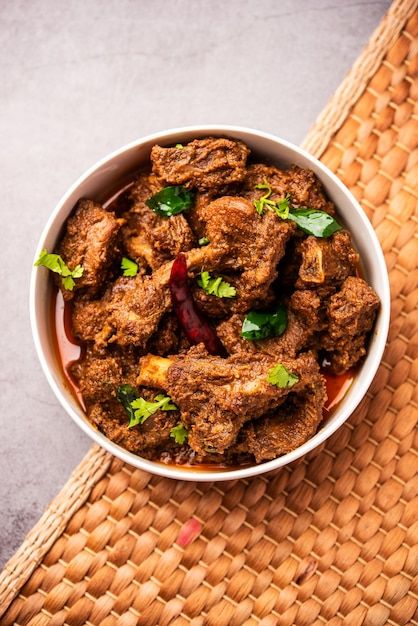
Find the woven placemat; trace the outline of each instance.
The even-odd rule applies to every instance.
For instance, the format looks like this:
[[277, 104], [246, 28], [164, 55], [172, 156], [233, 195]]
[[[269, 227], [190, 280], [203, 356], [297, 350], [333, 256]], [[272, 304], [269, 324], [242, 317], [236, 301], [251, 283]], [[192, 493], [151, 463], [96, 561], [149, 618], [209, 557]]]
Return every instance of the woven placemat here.
[[0, 576], [0, 625], [57, 625], [148, 626], [306, 625], [394, 626], [418, 623], [418, 499], [416, 427], [417, 418], [418, 336], [418, 249], [416, 236], [418, 187], [418, 4], [403, 0], [395, 2], [358, 61], [303, 143], [339, 175], [359, 199], [376, 229], [386, 256], [392, 288], [392, 320], [389, 341], [382, 364], [366, 398], [348, 422], [318, 450], [282, 470], [246, 481], [200, 484], [158, 478], [124, 464], [94, 445]]

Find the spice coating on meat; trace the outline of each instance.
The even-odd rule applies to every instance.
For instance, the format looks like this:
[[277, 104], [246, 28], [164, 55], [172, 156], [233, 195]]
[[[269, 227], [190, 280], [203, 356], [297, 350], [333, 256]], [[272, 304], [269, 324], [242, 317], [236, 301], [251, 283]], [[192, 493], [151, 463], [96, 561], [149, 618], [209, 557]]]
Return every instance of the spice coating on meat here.
[[292, 202], [295, 207], [308, 207], [322, 210], [331, 214], [335, 214], [335, 209], [333, 204], [326, 197], [322, 185], [319, 180], [312, 171], [295, 166], [285, 170], [272, 166], [260, 163], [249, 165], [243, 184], [243, 195], [252, 200], [258, 199], [266, 193], [266, 189], [258, 189], [257, 185], [268, 183], [272, 191], [271, 199], [275, 200], [289, 196]]
[[231, 303], [231, 313], [247, 310], [258, 301], [264, 301], [268, 296], [270, 286], [277, 275], [277, 264], [284, 254], [287, 241], [295, 230], [295, 223], [278, 220], [272, 212], [261, 216], [257, 215], [251, 202], [239, 197], [225, 196], [210, 203], [202, 212], [202, 217], [206, 224], [206, 232], [210, 242], [205, 248], [206, 254], [217, 257], [217, 262], [212, 261], [212, 265], [221, 270], [242, 271], [236, 282], [237, 296]]
[[349, 276], [355, 275], [359, 261], [359, 256], [352, 246], [350, 235], [347, 231], [341, 231], [336, 233], [331, 237], [327, 239], [318, 239], [312, 236], [309, 236], [299, 244], [299, 250], [301, 257], [301, 264], [299, 270], [299, 274], [295, 286], [299, 288], [310, 287], [316, 287], [328, 284], [334, 284], [342, 281]]
[[327, 327], [320, 337], [320, 345], [326, 352], [327, 358], [330, 362], [329, 369], [336, 374], [344, 372], [358, 362], [366, 353], [366, 343], [369, 333], [373, 326], [379, 304], [379, 300], [375, 292], [363, 279], [356, 277], [348, 277], [344, 282], [340, 291], [331, 296], [327, 308]]
[[151, 151], [151, 158], [153, 173], [166, 185], [181, 185], [201, 191], [220, 189], [232, 183], [240, 182], [244, 178], [245, 172], [245, 166], [249, 150], [245, 144], [239, 141], [222, 138], [208, 138], [195, 140], [182, 147], [176, 147], [166, 148], [158, 146], [154, 146]]
[[[286, 209], [310, 208], [328, 213], [327, 222], [339, 221], [334, 207], [314, 172], [295, 166], [285, 169], [267, 163], [247, 163], [249, 148], [235, 139], [209, 137], [173, 147], [154, 146], [151, 151], [151, 171], [142, 171], [106, 209], [91, 200], [78, 201], [57, 251], [71, 270], [81, 264], [84, 273], [75, 279], [74, 291], [62, 289], [65, 300], [71, 300], [72, 331], [82, 346], [80, 358], [69, 370], [80, 391], [89, 420], [109, 439], [134, 453], [153, 460], [184, 463], [261, 463], [291, 451], [309, 439], [320, 426], [326, 401], [324, 370], [339, 375], [362, 361], [380, 302], [373, 289], [358, 275], [359, 257], [348, 231], [332, 228], [333, 235], [313, 229], [316, 236], [305, 233], [287, 216]], [[128, 427], [132, 412], [123, 393], [139, 397], [139, 407], [154, 405], [154, 411], [137, 417], [138, 425]], [[123, 274], [121, 264], [124, 255], [136, 263], [131, 273]], [[165, 187], [179, 185], [191, 191], [168, 190], [146, 203]], [[269, 383], [272, 369], [279, 365], [282, 378]], [[155, 409], [156, 401], [171, 402], [170, 410]], [[182, 194], [188, 198], [184, 207], [174, 205], [182, 200]], [[182, 272], [175, 271], [181, 260]]]
[[144, 277], [139, 276], [134, 279], [134, 288], [126, 292], [122, 299], [113, 300], [108, 304], [109, 316], [107, 322], [112, 329], [112, 336], [110, 341], [122, 346], [134, 346], [143, 347], [157, 328], [161, 318], [171, 307], [170, 296], [166, 284], [159, 282], [158, 277], [155, 273], [152, 277]]
[[[72, 376], [78, 381], [80, 390], [87, 408], [89, 418], [101, 432], [114, 441], [132, 452], [139, 453], [144, 450], [152, 449], [168, 441], [171, 428], [177, 423], [179, 416], [177, 411], [158, 411], [152, 415], [138, 428], [129, 428], [126, 412], [117, 398], [117, 390], [120, 385], [125, 384], [135, 385], [138, 369], [138, 363], [132, 351], [128, 351], [122, 356], [117, 353], [111, 356], [102, 356], [89, 349], [82, 361], [75, 364], [71, 369]], [[138, 388], [138, 393], [147, 400], [152, 401], [157, 392], [150, 389]]]
[[131, 353], [126, 353], [123, 357], [119, 354], [111, 355], [100, 355], [88, 348], [84, 357], [81, 361], [75, 363], [71, 368], [71, 374], [77, 380], [84, 400], [87, 405], [92, 403], [108, 401], [116, 398], [117, 387], [122, 384], [126, 383], [135, 384], [137, 365]]
[[[259, 417], [281, 405], [290, 392], [290, 388], [280, 388], [268, 381], [268, 373], [277, 363], [277, 359], [263, 355], [253, 355], [249, 358], [239, 353], [226, 359], [215, 357], [197, 358], [193, 356], [179, 357], [173, 360], [154, 357], [146, 357], [141, 360], [141, 370], [136, 384], [160, 387], [167, 391], [181, 411], [182, 419], [189, 428], [189, 445], [198, 453], [211, 452], [222, 453], [233, 444], [242, 425], [250, 419]], [[280, 358], [281, 364], [298, 377], [298, 382], [291, 388], [294, 393], [298, 393], [307, 386], [318, 373], [318, 365], [313, 355], [307, 353], [296, 359]]]
[[285, 355], [292, 357], [296, 356], [302, 349], [307, 347], [309, 340], [320, 325], [319, 317], [321, 304], [320, 300], [314, 292], [307, 290], [300, 290], [293, 293], [288, 303], [288, 321], [286, 329], [282, 335], [265, 339], [251, 341], [243, 338], [241, 333], [244, 315], [232, 315], [229, 319], [222, 322], [217, 326], [217, 333], [228, 353], [232, 354], [240, 352], [253, 354], [262, 353], [273, 356]]
[[176, 424], [178, 420], [178, 412], [172, 411], [158, 411], [152, 415], [139, 427], [129, 428], [126, 418], [126, 412], [117, 399], [109, 402], [102, 402], [92, 405], [88, 412], [89, 418], [102, 433], [116, 443], [131, 452], [147, 457], [149, 456], [149, 451], [155, 452], [160, 446], [170, 446], [170, 431]]
[[74, 300], [72, 315], [73, 331], [76, 337], [86, 342], [94, 342], [96, 348], [101, 349], [106, 348], [110, 337], [113, 333], [113, 329], [109, 322], [109, 318], [112, 307], [115, 307], [118, 302], [122, 302], [128, 292], [135, 290], [136, 282], [131, 278], [119, 277], [116, 281], [109, 286], [101, 299], [88, 300], [85, 298], [76, 296]]
[[326, 392], [323, 380], [318, 367], [317, 376], [313, 375], [310, 383], [300, 395], [290, 394], [288, 400], [276, 411], [270, 416], [249, 423], [243, 428], [244, 444], [249, 452], [253, 454], [258, 463], [263, 461], [270, 460], [287, 453], [306, 442], [315, 432], [322, 419], [322, 410], [326, 397]]
[[124, 199], [124, 204], [129, 208], [123, 215], [126, 221], [121, 231], [122, 240], [129, 257], [140, 263], [141, 267], [149, 267], [154, 270], [161, 266], [166, 261], [175, 258], [179, 252], [191, 249], [194, 243], [194, 236], [184, 216], [180, 214], [167, 218], [158, 215], [147, 206], [146, 200], [159, 191], [161, 187], [154, 176], [142, 173], [138, 177], [135, 183], [128, 191]]
[[[83, 266], [83, 274], [76, 282], [75, 289], [82, 290], [90, 295], [94, 295], [105, 282], [108, 277], [109, 266], [118, 253], [117, 238], [119, 230], [124, 222], [115, 217], [114, 213], [105, 210], [100, 204], [82, 198], [76, 205], [74, 215], [67, 220], [65, 233], [58, 251], [71, 270], [78, 265]], [[75, 292], [64, 290], [63, 294], [65, 299], [71, 299]]]
[[[196, 275], [202, 269], [221, 271], [227, 269], [242, 272], [236, 279], [237, 295], [228, 302], [203, 294], [196, 299], [201, 302], [202, 308], [217, 317], [229, 312], [246, 310], [254, 303], [268, 300], [270, 286], [277, 274], [277, 263], [284, 253], [287, 241], [295, 229], [295, 224], [277, 220], [273, 214], [257, 216], [251, 203], [240, 197], [225, 197], [210, 203], [203, 212], [210, 244], [206, 246], [186, 252], [189, 270]], [[110, 342], [120, 345], [132, 345], [143, 347], [156, 329], [163, 314], [171, 309], [171, 302], [167, 285], [172, 264], [168, 261], [149, 276], [138, 276], [129, 282], [130, 288], [125, 282], [122, 296], [111, 289], [100, 306], [105, 308], [98, 317], [104, 327], [110, 330]], [[214, 307], [222, 309], [216, 312]]]

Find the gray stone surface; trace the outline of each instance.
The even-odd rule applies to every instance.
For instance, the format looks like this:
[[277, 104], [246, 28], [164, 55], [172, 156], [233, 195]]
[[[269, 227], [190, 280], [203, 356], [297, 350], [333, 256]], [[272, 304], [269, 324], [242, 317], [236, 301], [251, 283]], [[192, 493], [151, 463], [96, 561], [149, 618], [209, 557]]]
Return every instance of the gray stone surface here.
[[189, 0], [75, 0], [68, 2], [49, 0], [3, 0], [0, 4], [0, 53], [1, 75], [0, 104], [0, 162], [2, 186], [0, 266], [1, 288], [1, 347], [0, 562], [11, 555], [91, 444], [60, 407], [42, 375], [32, 343], [28, 313], [28, 281], [35, 245], [43, 225], [59, 197], [80, 173], [106, 153], [144, 134], [169, 127], [197, 123], [234, 123], [271, 131], [295, 142], [300, 141], [359, 53], [388, 6], [388, 0], [369, 1], [325, 0], [228, 0], [204, 0], [200, 2]]

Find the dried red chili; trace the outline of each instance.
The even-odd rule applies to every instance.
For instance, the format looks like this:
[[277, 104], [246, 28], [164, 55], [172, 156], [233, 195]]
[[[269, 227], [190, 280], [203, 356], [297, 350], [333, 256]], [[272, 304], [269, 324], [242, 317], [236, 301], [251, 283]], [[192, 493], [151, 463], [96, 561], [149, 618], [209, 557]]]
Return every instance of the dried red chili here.
[[186, 334], [187, 338], [194, 344], [203, 343], [210, 354], [217, 355], [223, 352], [223, 347], [218, 337], [196, 305], [193, 298], [188, 282], [187, 265], [186, 256], [181, 252], [173, 262], [169, 281], [169, 285], [173, 307], [179, 321]]

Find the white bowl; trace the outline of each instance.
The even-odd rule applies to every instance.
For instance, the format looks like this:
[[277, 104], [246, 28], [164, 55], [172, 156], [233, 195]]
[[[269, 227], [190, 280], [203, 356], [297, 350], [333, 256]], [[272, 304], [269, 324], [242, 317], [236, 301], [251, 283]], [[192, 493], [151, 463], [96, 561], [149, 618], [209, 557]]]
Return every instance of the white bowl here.
[[381, 304], [366, 358], [346, 395], [332, 415], [317, 433], [299, 448], [274, 460], [240, 469], [204, 471], [166, 465], [141, 458], [112, 442], [92, 426], [72, 394], [62, 373], [54, 345], [50, 323], [50, 301], [52, 289], [52, 278], [46, 270], [33, 268], [30, 287], [30, 310], [32, 331], [37, 352], [44, 372], [57, 398], [65, 410], [92, 439], [114, 455], [133, 466], [165, 477], [197, 481], [217, 481], [249, 477], [273, 470], [288, 464], [309, 452], [322, 443], [344, 423], [367, 392], [381, 360], [388, 332], [390, 311], [390, 296], [388, 276], [382, 251], [376, 235], [364, 212], [353, 196], [337, 177], [324, 165], [301, 148], [270, 134], [242, 127], [209, 125], [177, 128], [147, 136], [119, 149], [103, 159], [85, 172], [67, 191], [52, 213], [40, 238], [35, 259], [43, 247], [51, 251], [55, 248], [64, 223], [79, 198], [86, 197], [100, 202], [106, 199], [123, 184], [138, 167], [147, 162], [151, 147], [155, 144], [170, 145], [204, 136], [227, 136], [240, 139], [261, 156], [282, 165], [296, 165], [313, 170], [322, 182], [330, 199], [335, 203], [340, 216], [350, 231], [361, 257], [366, 278], [378, 294]]

